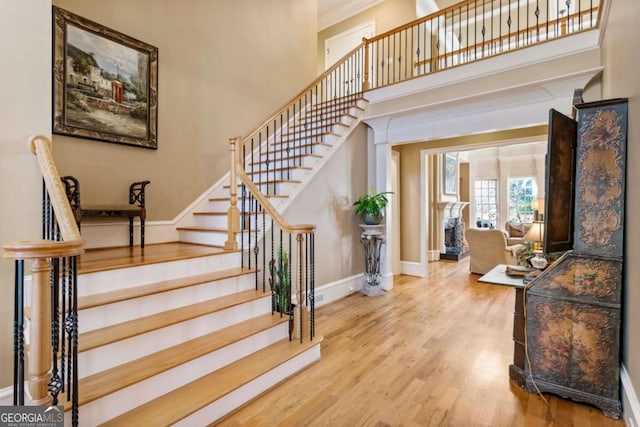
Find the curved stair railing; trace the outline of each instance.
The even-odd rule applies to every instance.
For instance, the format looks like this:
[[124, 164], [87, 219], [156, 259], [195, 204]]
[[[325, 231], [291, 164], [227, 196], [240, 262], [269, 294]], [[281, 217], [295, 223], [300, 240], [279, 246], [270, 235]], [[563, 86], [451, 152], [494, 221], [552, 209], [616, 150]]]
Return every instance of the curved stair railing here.
[[[31, 150], [37, 158], [43, 177], [43, 223], [41, 240], [12, 242], [3, 245], [4, 257], [15, 260], [14, 332], [14, 378], [13, 405], [57, 405], [62, 397], [72, 402], [71, 417], [73, 426], [78, 426], [78, 380], [77, 361], [78, 327], [76, 278], [77, 256], [84, 252], [85, 243], [79, 232], [51, 153], [51, 142], [47, 137], [39, 135], [30, 140]], [[31, 301], [25, 301], [24, 272], [26, 259], [31, 262]], [[25, 319], [29, 320], [29, 346], [25, 346]], [[25, 380], [28, 385], [30, 399], [25, 403]], [[25, 352], [29, 363], [25, 366]]]

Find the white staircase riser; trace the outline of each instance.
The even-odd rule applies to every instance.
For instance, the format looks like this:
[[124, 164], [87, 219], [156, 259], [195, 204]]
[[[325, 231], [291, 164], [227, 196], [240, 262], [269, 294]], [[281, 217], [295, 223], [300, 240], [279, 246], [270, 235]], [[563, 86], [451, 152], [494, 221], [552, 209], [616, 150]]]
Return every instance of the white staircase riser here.
[[81, 296], [152, 283], [229, 268], [239, 264], [240, 257], [239, 253], [231, 252], [215, 255], [179, 260], [162, 263], [143, 265], [132, 267], [78, 275], [78, 295]]
[[132, 409], [158, 397], [167, 392], [185, 385], [207, 374], [223, 367], [283, 339], [288, 338], [288, 323], [283, 323], [266, 330], [238, 341], [232, 344], [159, 374], [94, 401], [80, 407], [79, 417], [82, 425], [96, 425]]
[[79, 332], [81, 333], [120, 323], [184, 306], [197, 303], [215, 298], [254, 288], [254, 279], [252, 273], [244, 275], [223, 279], [146, 296], [82, 310], [79, 313]]
[[[222, 215], [202, 214], [194, 214], [195, 224], [196, 227], [201, 227], [223, 229], [227, 229], [228, 225], [228, 218], [227, 214]], [[180, 233], [187, 230], [179, 230], [179, 234]]]
[[206, 334], [263, 314], [271, 312], [271, 295], [262, 298], [179, 323], [86, 351], [80, 352], [78, 356], [78, 364], [79, 374], [81, 378], [139, 358]]
[[253, 399], [298, 372], [319, 360], [321, 356], [320, 351], [320, 345], [319, 343], [306, 351], [287, 361], [248, 383], [243, 385], [225, 396], [177, 423], [173, 424], [174, 427], [188, 427], [209, 425], [219, 419]]
[[[219, 212], [227, 212], [230, 206], [230, 201], [228, 200], [217, 200], [215, 201], [208, 201], [206, 208], [208, 211]], [[229, 194], [228, 188], [226, 192], [227, 197]]]
[[183, 230], [179, 231], [180, 241], [188, 243], [212, 246], [219, 247], [223, 247], [228, 237], [227, 232], [212, 231], [202, 230], [203, 231], [195, 230]]

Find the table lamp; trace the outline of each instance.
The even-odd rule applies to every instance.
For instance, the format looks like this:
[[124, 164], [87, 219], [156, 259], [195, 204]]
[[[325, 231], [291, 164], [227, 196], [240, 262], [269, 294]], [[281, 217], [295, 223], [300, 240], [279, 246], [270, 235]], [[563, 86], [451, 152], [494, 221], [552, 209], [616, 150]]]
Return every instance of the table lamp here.
[[531, 227], [524, 236], [522, 240], [534, 242], [533, 253], [536, 255], [530, 259], [530, 262], [533, 267], [538, 270], [542, 270], [547, 266], [548, 262], [542, 255], [543, 252], [542, 247], [542, 243], [544, 236], [544, 221], [534, 221]]

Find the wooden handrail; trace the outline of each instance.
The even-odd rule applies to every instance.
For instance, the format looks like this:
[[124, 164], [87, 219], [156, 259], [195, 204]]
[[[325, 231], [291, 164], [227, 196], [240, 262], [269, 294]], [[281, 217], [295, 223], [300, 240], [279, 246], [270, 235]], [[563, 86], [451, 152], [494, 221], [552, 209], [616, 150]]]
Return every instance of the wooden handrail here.
[[3, 255], [4, 258], [18, 259], [33, 259], [56, 258], [79, 255], [84, 252], [84, 240], [79, 240], [63, 241], [41, 240], [25, 241], [11, 242], [3, 245], [4, 254]]
[[[580, 16], [599, 11], [598, 5], [592, 9], [575, 13], [561, 18], [558, 20], [551, 20], [537, 26], [531, 26], [516, 32], [485, 40], [484, 42], [478, 43], [461, 48], [433, 57], [419, 61], [414, 61], [414, 66], [418, 66], [449, 58], [476, 49], [483, 48], [488, 44], [494, 43], [507, 40], [513, 37], [517, 37], [542, 28], [547, 28], [552, 25], [562, 24], [566, 25], [567, 22]], [[571, 32], [572, 35], [584, 30]], [[532, 44], [530, 44], [521, 47], [528, 47]], [[552, 39], [557, 39], [561, 37], [555, 37]]]
[[69, 241], [82, 240], [64, 188], [55, 164], [51, 150], [52, 143], [46, 136], [38, 135], [30, 139], [30, 146], [39, 163], [41, 172], [43, 176], [60, 229], [62, 240]]

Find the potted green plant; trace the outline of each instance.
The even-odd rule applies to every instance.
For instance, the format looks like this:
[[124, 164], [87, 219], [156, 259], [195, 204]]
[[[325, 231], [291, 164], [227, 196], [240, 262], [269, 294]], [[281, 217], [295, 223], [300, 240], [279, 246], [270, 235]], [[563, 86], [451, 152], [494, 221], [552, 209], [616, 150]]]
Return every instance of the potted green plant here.
[[355, 212], [356, 215], [361, 215], [364, 224], [371, 225], [381, 224], [384, 219], [384, 210], [388, 204], [387, 194], [393, 194], [393, 192], [385, 192], [375, 193], [374, 187], [371, 187], [370, 192], [361, 196], [358, 200], [354, 202]]

